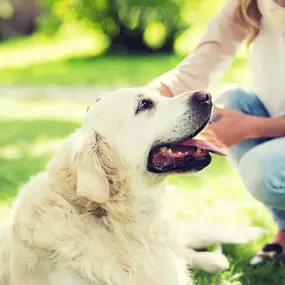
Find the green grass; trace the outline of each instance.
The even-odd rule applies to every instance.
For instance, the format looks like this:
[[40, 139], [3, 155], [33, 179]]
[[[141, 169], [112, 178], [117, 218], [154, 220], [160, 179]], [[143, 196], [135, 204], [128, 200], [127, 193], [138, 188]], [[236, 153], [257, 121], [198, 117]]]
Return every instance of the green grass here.
[[97, 32], [84, 27], [69, 25], [67, 25], [67, 29], [62, 29], [61, 32], [56, 33], [52, 36], [48, 36], [38, 33], [28, 37], [9, 40], [10, 41], [1, 42], [0, 47], [0, 69], [11, 68], [19, 68], [39, 64], [41, 64], [63, 60], [70, 58], [80, 58], [90, 56], [96, 56], [102, 53], [108, 45], [108, 42], [104, 36]]
[[[176, 66], [180, 62], [182, 58], [178, 56], [166, 54], [134, 55], [109, 55], [97, 57], [91, 57], [76, 59], [70, 59], [15, 68], [0, 68], [0, 84], [43, 85], [48, 85], [52, 84], [59, 85], [92, 85], [125, 86], [145, 84], [160, 75]], [[245, 58], [236, 59], [231, 69], [226, 74], [223, 79], [219, 84], [230, 81], [244, 83], [248, 83], [250, 79], [249, 73], [245, 64]]]
[[[278, 268], [270, 265], [259, 269], [252, 269], [247, 266], [248, 258], [270, 239], [275, 228], [270, 216], [261, 204], [253, 200], [243, 187], [237, 175], [229, 166], [224, 158], [215, 158], [212, 165], [197, 175], [176, 176], [169, 179], [165, 201], [166, 205], [182, 219], [216, 221], [221, 221], [245, 225], [259, 225], [268, 229], [269, 235], [251, 244], [238, 246], [226, 245], [223, 249], [231, 261], [232, 266], [230, 270], [213, 275], [197, 271], [192, 272], [199, 285], [242, 285], [280, 285], [285, 284], [285, 267]], [[0, 99], [0, 218], [4, 219], [9, 213], [12, 201], [19, 189], [31, 176], [44, 169], [54, 150], [60, 141], [80, 125], [80, 118], [85, 112], [85, 108], [87, 104], [69, 101], [30, 100], [22, 100], [14, 101], [7, 99]]]
[[[145, 84], [160, 75], [176, 66], [183, 58], [179, 56], [170, 54], [147, 54], [143, 55], [135, 54], [102, 54], [107, 44], [102, 36], [84, 30], [71, 33], [72, 37], [68, 37], [58, 34], [51, 38], [39, 34], [26, 38], [13, 40], [6, 42], [0, 44], [0, 84], [35, 85], [95, 85], [124, 86]], [[250, 81], [250, 75], [246, 67], [246, 50], [243, 45], [239, 50], [237, 57], [232, 67], [218, 84], [230, 81], [245, 83]], [[193, 37], [189, 43], [197, 38]]]
[[174, 66], [179, 61], [179, 57], [166, 55], [150, 56], [116, 56], [111, 55], [103, 57], [98, 57], [79, 59], [73, 59], [30, 66], [22, 68], [12, 69], [0, 69], [0, 83], [9, 84], [32, 84], [45, 85], [49, 84], [68, 85], [77, 85], [86, 84], [119, 86], [135, 84], [140, 84], [155, 77]]

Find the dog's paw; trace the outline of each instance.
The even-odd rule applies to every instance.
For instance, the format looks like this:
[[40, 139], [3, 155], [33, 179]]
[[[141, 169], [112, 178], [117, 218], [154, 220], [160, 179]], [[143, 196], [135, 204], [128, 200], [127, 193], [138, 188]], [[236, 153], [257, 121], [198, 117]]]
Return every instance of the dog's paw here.
[[194, 267], [197, 267], [209, 273], [215, 273], [222, 270], [226, 270], [229, 269], [230, 265], [228, 260], [225, 255], [222, 254], [217, 252], [202, 252], [200, 253], [199, 254], [199, 260], [198, 264], [193, 264]]

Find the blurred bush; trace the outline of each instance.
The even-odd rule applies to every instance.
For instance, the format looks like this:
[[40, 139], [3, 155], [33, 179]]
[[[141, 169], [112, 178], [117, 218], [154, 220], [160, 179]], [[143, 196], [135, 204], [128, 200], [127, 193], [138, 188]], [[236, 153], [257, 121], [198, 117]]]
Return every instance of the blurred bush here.
[[[0, 0], [0, 35], [2, 39], [19, 34], [29, 34], [35, 31], [49, 35], [55, 35], [57, 32], [63, 36], [72, 36], [76, 31], [87, 30], [93, 30], [95, 35], [100, 37], [109, 43], [109, 49], [117, 51], [148, 52], [152, 50], [159, 51], [172, 51], [174, 42], [176, 52], [183, 54], [188, 53], [200, 35], [200, 30], [206, 23], [208, 19], [222, 4], [224, 0], [39, 0], [35, 3], [34, 0]], [[193, 33], [195, 37], [193, 42], [193, 36], [189, 44], [189, 33]]]

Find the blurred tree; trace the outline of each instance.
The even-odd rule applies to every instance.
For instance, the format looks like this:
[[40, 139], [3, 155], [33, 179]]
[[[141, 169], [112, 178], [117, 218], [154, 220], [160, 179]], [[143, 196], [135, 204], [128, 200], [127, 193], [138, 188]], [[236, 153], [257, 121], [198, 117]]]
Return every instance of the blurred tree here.
[[[107, 14], [105, 19], [100, 20], [103, 29], [112, 39], [112, 47], [115, 49], [126, 49], [132, 51], [146, 51], [150, 49], [163, 50], [172, 50], [175, 35], [179, 29], [179, 12], [180, 8], [175, 2], [160, 0], [153, 1], [127, 0], [109, 0], [106, 11]], [[98, 15], [94, 14], [92, 19], [94, 20], [98, 19]]]
[[34, 0], [0, 0], [0, 38], [4, 39], [19, 34], [28, 35], [34, 32], [36, 28], [36, 18], [38, 14], [38, 8]]
[[111, 38], [111, 44], [110, 48], [113, 50], [126, 50], [136, 52], [140, 52], [152, 50], [172, 50], [174, 40], [177, 32], [182, 30], [181, 11], [182, 3], [187, 0], [89, 0], [44, 0], [45, 6], [48, 11], [41, 20], [41, 27], [48, 31], [54, 31], [54, 28], [58, 28], [63, 24], [78, 21], [86, 21], [96, 29], [100, 30]]
[[[203, 27], [210, 16], [225, 0], [0, 0], [0, 16], [6, 20], [0, 19], [0, 35], [7, 37], [15, 33], [29, 34], [37, 27], [38, 31], [54, 36], [58, 30], [60, 36], [73, 33], [76, 38], [76, 27], [87, 27], [88, 31], [95, 31], [94, 36], [103, 35], [99, 40], [105, 37], [110, 44], [109, 47], [111, 51], [146, 52], [151, 50], [160, 51], [172, 51], [174, 46], [176, 52], [183, 54], [188, 53], [195, 46], [201, 32], [201, 26]], [[1, 3], [5, 1], [6, 13], [5, 17], [1, 16]], [[36, 15], [39, 15], [39, 10], [34, 1], [41, 6], [41, 13], [35, 22]]]

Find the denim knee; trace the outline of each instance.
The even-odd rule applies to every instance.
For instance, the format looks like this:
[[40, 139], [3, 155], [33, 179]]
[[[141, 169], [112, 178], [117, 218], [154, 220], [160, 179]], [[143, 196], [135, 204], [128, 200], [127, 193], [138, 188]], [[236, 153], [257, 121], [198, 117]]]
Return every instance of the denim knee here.
[[256, 95], [251, 91], [241, 86], [237, 85], [233, 85], [233, 86], [228, 87], [222, 92], [221, 92], [219, 97], [216, 103], [221, 104], [222, 104], [226, 107], [230, 108], [244, 112], [248, 111], [246, 110], [248, 105], [255, 105], [256, 103]]
[[244, 183], [246, 187], [253, 197], [260, 201], [267, 207], [285, 210], [285, 167], [284, 158], [282, 158], [265, 153], [256, 148], [254, 148], [245, 154], [241, 160], [239, 166], [240, 173]]

